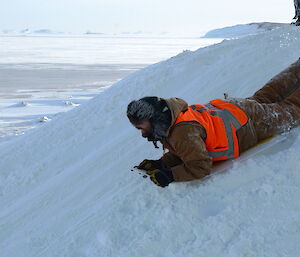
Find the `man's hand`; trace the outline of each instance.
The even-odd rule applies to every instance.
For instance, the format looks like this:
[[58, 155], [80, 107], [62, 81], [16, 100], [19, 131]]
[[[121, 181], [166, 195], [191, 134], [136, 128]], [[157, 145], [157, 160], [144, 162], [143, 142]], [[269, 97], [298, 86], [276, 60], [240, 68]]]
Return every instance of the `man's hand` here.
[[162, 170], [158, 169], [154, 169], [156, 170], [148, 171], [147, 172], [147, 173], [150, 177], [151, 181], [155, 183], [157, 185], [161, 187], [165, 187], [169, 185], [170, 183], [174, 181], [173, 175], [171, 169], [164, 169]]
[[161, 169], [162, 167], [162, 165], [161, 160], [148, 160], [146, 159], [142, 161], [138, 166], [135, 166], [133, 167], [141, 170], [149, 171], [157, 169]]

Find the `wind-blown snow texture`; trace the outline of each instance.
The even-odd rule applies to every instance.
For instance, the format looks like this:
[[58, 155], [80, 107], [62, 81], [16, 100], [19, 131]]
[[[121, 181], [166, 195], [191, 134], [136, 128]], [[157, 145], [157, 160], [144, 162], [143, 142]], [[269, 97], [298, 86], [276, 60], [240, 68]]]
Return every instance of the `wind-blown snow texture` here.
[[131, 167], [145, 158], [158, 158], [162, 153], [142, 138], [126, 119], [126, 106], [132, 100], [148, 95], [156, 95], [164, 97], [182, 97], [190, 103], [204, 103], [211, 99], [221, 97], [225, 91], [231, 96], [244, 97], [250, 95], [275, 74], [285, 68], [299, 57], [300, 29], [292, 26], [237, 40], [228, 41], [193, 52], [187, 51], [166, 61], [150, 66], [123, 79], [87, 103], [53, 120], [41, 127], [0, 145], [0, 256], [60, 257], [65, 256], [162, 257], [179, 256], [192, 257], [289, 256], [299, 256], [300, 248], [300, 186], [300, 137], [296, 135], [290, 148], [267, 156], [261, 155], [242, 163], [237, 162], [230, 171], [212, 176], [207, 180], [188, 183], [174, 183], [164, 190], [130, 171]]

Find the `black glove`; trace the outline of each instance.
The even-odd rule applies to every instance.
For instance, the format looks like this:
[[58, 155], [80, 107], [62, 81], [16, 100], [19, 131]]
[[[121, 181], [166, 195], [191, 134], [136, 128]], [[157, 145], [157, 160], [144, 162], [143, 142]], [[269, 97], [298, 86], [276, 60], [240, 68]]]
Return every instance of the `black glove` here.
[[134, 167], [135, 168], [147, 171], [155, 170], [156, 169], [160, 169], [162, 168], [162, 164], [161, 160], [148, 160], [146, 159], [142, 161], [139, 165]]
[[174, 181], [173, 174], [171, 169], [154, 169], [156, 170], [148, 171], [147, 174], [151, 176], [150, 177], [151, 181], [155, 183], [157, 185], [161, 187], [165, 187], [169, 185], [170, 183]]

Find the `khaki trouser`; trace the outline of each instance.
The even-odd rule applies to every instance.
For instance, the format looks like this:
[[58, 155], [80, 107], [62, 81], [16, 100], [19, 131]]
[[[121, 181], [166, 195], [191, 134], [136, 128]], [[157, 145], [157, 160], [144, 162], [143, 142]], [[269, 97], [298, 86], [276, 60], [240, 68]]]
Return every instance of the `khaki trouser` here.
[[274, 77], [262, 88], [255, 93], [252, 97], [247, 98], [246, 105], [247, 112], [253, 122], [254, 128], [256, 132], [258, 141], [289, 130], [294, 127], [300, 125], [300, 59]]

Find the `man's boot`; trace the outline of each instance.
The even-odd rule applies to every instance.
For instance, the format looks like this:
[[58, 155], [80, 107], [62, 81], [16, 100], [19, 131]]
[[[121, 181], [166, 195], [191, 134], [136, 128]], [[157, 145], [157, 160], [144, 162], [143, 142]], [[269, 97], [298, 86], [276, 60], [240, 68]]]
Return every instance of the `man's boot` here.
[[300, 17], [298, 17], [297, 21], [295, 23], [296, 26], [300, 26]]

